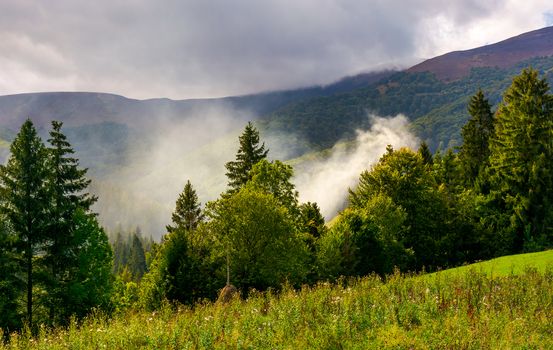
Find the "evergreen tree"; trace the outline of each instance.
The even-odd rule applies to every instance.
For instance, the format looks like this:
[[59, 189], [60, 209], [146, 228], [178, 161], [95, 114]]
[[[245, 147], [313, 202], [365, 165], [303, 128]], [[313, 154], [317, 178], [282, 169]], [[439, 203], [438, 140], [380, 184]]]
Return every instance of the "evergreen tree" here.
[[48, 233], [49, 243], [46, 247], [45, 261], [50, 271], [49, 282], [50, 296], [48, 301], [51, 312], [50, 318], [54, 317], [53, 313], [61, 311], [66, 300], [70, 297], [68, 287], [71, 281], [67, 279], [69, 275], [68, 271], [78, 265], [78, 255], [74, 255], [74, 235], [75, 225], [73, 218], [77, 210], [89, 211], [91, 206], [98, 198], [85, 192], [90, 182], [85, 176], [88, 169], [80, 169], [77, 159], [71, 156], [74, 152], [66, 137], [61, 131], [62, 123], [57, 121], [53, 121], [48, 142], [52, 146], [48, 148], [49, 160], [48, 164], [49, 172], [48, 184], [50, 196], [50, 200]]
[[548, 93], [550, 89], [546, 79], [539, 79], [537, 70], [525, 69], [520, 75], [514, 78], [512, 84], [504, 95], [503, 101], [497, 112], [495, 133], [491, 141], [490, 171], [491, 175], [492, 197], [498, 206], [498, 217], [505, 216], [503, 222], [507, 227], [503, 237], [509, 251], [520, 252], [526, 245], [540, 241], [545, 245], [553, 242], [553, 170], [553, 96]]
[[47, 168], [47, 152], [32, 122], [28, 119], [24, 123], [10, 147], [11, 155], [6, 165], [0, 166], [0, 211], [10, 223], [15, 233], [16, 247], [22, 258], [22, 269], [25, 275], [26, 294], [26, 320], [29, 325], [33, 326], [33, 294], [35, 271], [34, 257], [43, 249], [46, 240], [47, 224], [50, 219], [48, 215], [50, 204], [46, 183], [49, 174]]
[[148, 309], [155, 309], [161, 306], [161, 300], [166, 299], [172, 302], [187, 303], [191, 303], [197, 298], [203, 296], [198, 288], [208, 276], [203, 276], [199, 270], [195, 261], [190, 255], [189, 242], [189, 232], [182, 228], [177, 228], [163, 237], [162, 243], [152, 263], [148, 272], [144, 276], [141, 282], [141, 302]]
[[196, 192], [193, 188], [189, 180], [188, 179], [183, 191], [179, 196], [176, 202], [176, 207], [174, 212], [172, 215], [173, 226], [167, 225], [167, 231], [171, 232], [177, 229], [184, 229], [190, 231], [196, 228], [199, 223], [203, 220], [203, 216]]
[[19, 264], [17, 253], [15, 250], [15, 237], [7, 222], [4, 218], [0, 217], [0, 272], [0, 296], [0, 329], [4, 330], [4, 335], [21, 327], [21, 316], [19, 312], [18, 301], [20, 294], [20, 290], [24, 288], [18, 275], [19, 275], [21, 270]]
[[146, 271], [147, 267], [144, 249], [141, 241], [139, 237], [134, 233], [132, 240], [132, 244], [130, 248], [130, 254], [128, 263], [130, 271], [132, 275], [133, 280], [138, 281], [140, 280]]
[[316, 202], [308, 202], [300, 205], [299, 210], [300, 212], [301, 230], [310, 234], [314, 238], [316, 239], [320, 237], [324, 231], [325, 221]]
[[421, 156], [423, 160], [423, 163], [427, 165], [432, 166], [433, 162], [433, 157], [431, 152], [426, 142], [424, 140], [420, 145], [418, 152]]
[[463, 174], [467, 183], [473, 184], [481, 173], [483, 169], [487, 166], [490, 153], [489, 146], [489, 140], [494, 130], [494, 122], [490, 104], [484, 95], [481, 89], [471, 98], [468, 108], [470, 116], [469, 121], [463, 126], [462, 130], [463, 144], [459, 153], [459, 157], [463, 168]]
[[113, 274], [117, 274], [121, 273], [125, 266], [127, 265], [130, 253], [129, 248], [124, 239], [120, 231], [117, 234], [116, 239], [113, 246], [114, 261], [113, 262]]
[[80, 318], [85, 316], [94, 308], [106, 309], [109, 305], [113, 285], [112, 272], [112, 263], [113, 255], [106, 232], [100, 227], [94, 214], [86, 213], [83, 209], [78, 208], [71, 219], [74, 224], [72, 237], [73, 243], [70, 249], [71, 254], [77, 257], [76, 263], [66, 270], [68, 276], [65, 291], [65, 298], [56, 313], [57, 323], [65, 324], [69, 321], [70, 316], [74, 315]]
[[227, 170], [226, 176], [229, 180], [228, 185], [233, 193], [250, 180], [250, 171], [255, 164], [267, 157], [268, 150], [265, 150], [264, 142], [260, 147], [259, 144], [259, 132], [249, 121], [242, 134], [239, 138], [240, 146], [237, 153], [235, 161], [228, 162], [225, 166]]
[[452, 149], [448, 149], [443, 156], [441, 154], [436, 157], [433, 166], [433, 174], [435, 179], [438, 184], [443, 184], [449, 193], [457, 193], [461, 191], [463, 187], [462, 184], [463, 179], [462, 178], [461, 169], [458, 156]]

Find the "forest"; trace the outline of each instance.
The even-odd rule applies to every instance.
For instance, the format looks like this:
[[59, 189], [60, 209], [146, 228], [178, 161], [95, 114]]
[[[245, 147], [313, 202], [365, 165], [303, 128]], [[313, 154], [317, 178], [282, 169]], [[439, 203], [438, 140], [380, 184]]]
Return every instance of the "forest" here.
[[62, 123], [53, 121], [47, 144], [41, 140], [30, 119], [25, 122], [10, 146], [10, 157], [0, 170], [0, 326], [6, 339], [21, 332], [39, 333], [42, 327], [68, 327], [94, 313], [113, 315], [131, 310], [162, 311], [169, 305], [191, 307], [223, 297], [220, 290], [235, 290], [238, 295], [255, 298], [261, 292], [289, 294], [306, 286], [371, 275], [375, 285], [400, 273], [431, 272], [504, 255], [546, 250], [553, 246], [553, 101], [548, 82], [532, 69], [524, 69], [504, 92], [502, 100], [494, 112], [484, 90], [475, 90], [467, 107], [469, 118], [461, 132], [461, 146], [433, 153], [424, 141], [417, 150], [388, 148], [378, 161], [359, 175], [358, 185], [349, 190], [347, 207], [331, 222], [326, 223], [316, 202], [300, 203], [293, 181], [294, 169], [283, 161], [267, 159], [269, 153], [255, 125], [248, 122], [241, 135], [235, 159], [225, 164], [228, 188], [216, 200], [202, 204], [189, 180], [176, 198], [175, 209], [162, 242], [153, 242], [137, 229], [108, 235], [98, 222], [98, 216], [90, 209], [97, 198], [87, 190], [90, 183], [62, 129]]

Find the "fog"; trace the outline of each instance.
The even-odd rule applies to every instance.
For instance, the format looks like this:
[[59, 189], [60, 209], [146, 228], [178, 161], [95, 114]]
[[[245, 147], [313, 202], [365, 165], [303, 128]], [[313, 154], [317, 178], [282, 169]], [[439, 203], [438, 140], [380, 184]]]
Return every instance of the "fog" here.
[[[246, 110], [239, 110], [224, 104], [197, 107], [181, 116], [162, 112], [149, 120], [138, 122], [122, 134], [126, 141], [114, 148], [110, 146], [115, 140], [98, 142], [94, 139], [83, 140], [76, 155], [82, 165], [90, 168], [88, 175], [93, 180], [89, 190], [100, 198], [92, 209], [97, 213], [101, 224], [110, 232], [124, 231], [128, 232], [139, 227], [145, 235], [158, 239], [165, 233], [165, 226], [171, 223], [171, 217], [177, 197], [182, 191], [187, 180], [191, 181], [202, 204], [215, 199], [226, 189], [225, 163], [234, 159], [239, 146], [238, 137], [249, 120], [255, 121], [256, 116]], [[331, 150], [309, 153], [298, 159], [287, 159], [292, 153], [288, 152], [301, 137], [294, 134], [281, 135], [260, 131], [260, 139], [269, 147], [269, 159], [289, 160], [294, 167], [294, 181], [301, 202], [316, 202], [327, 220], [331, 220], [345, 206], [349, 188], [355, 187], [361, 172], [370, 168], [384, 153], [388, 144], [396, 149], [405, 146], [417, 149], [419, 141], [409, 130], [406, 116], [384, 117], [369, 115], [371, 127], [367, 130], [357, 130], [355, 140], [338, 142]], [[8, 155], [7, 143], [0, 150], [0, 160], [4, 163]], [[90, 153], [82, 153], [86, 145], [95, 146]], [[97, 154], [103, 152], [111, 156], [97, 159]], [[116, 159], [110, 164], [105, 160]]]
[[[165, 226], [171, 223], [171, 216], [177, 197], [182, 191], [187, 180], [191, 181], [202, 204], [215, 199], [226, 189], [225, 163], [234, 159], [239, 146], [238, 138], [248, 120], [254, 120], [255, 116], [247, 111], [234, 109], [224, 105], [199, 108], [180, 118], [160, 116], [132, 132], [123, 164], [93, 181], [92, 191], [100, 198], [94, 209], [98, 213], [101, 223], [111, 232], [134, 230], [138, 225], [142, 232], [157, 239], [165, 233]], [[355, 186], [362, 171], [368, 169], [385, 151], [387, 144], [397, 148], [404, 146], [417, 148], [419, 141], [408, 129], [408, 119], [402, 115], [384, 118], [370, 115], [371, 126], [369, 130], [358, 130], [355, 140], [339, 142], [330, 150], [293, 160], [295, 175], [293, 180], [299, 193], [301, 202], [317, 202], [326, 219], [330, 220], [344, 207], [348, 189]], [[286, 149], [298, 135], [285, 135], [265, 134], [261, 132], [261, 141], [268, 141], [269, 158], [286, 160]]]
[[172, 116], [156, 115], [155, 122], [149, 122], [132, 131], [124, 161], [122, 165], [110, 173], [93, 180], [92, 190], [100, 197], [93, 210], [99, 213], [100, 222], [111, 232], [122, 230], [127, 231], [140, 227], [145, 234], [158, 238], [165, 233], [165, 226], [171, 223], [171, 214], [174, 209], [176, 199], [182, 191], [187, 180], [190, 180], [202, 204], [214, 199], [225, 190], [226, 181], [224, 164], [233, 159], [238, 148], [238, 137], [247, 121], [254, 117], [247, 111], [234, 109], [221, 105], [199, 108], [179, 118]]
[[417, 149], [419, 141], [408, 129], [408, 119], [402, 115], [386, 118], [370, 115], [371, 129], [364, 131], [358, 129], [356, 140], [351, 143], [338, 143], [332, 149], [329, 156], [322, 159], [313, 160], [299, 166], [296, 170], [295, 184], [302, 202], [312, 201], [318, 204], [326, 220], [330, 220], [343, 208], [349, 189], [356, 185], [361, 172], [368, 169], [384, 154], [387, 145], [391, 145], [396, 149], [404, 146]]

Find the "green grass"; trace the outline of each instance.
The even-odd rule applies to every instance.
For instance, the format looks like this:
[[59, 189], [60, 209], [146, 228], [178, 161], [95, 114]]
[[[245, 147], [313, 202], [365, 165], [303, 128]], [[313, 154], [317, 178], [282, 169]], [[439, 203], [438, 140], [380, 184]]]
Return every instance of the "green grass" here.
[[489, 276], [504, 276], [521, 273], [526, 267], [532, 267], [543, 273], [547, 267], [553, 265], [553, 250], [549, 250], [547, 251], [506, 256], [505, 256], [485, 261], [446, 270], [436, 273], [427, 275], [430, 276], [435, 276], [436, 274], [459, 275], [466, 273], [470, 270], [475, 270], [482, 273], [485, 273]]
[[[236, 298], [228, 304], [202, 303], [193, 308], [167, 306], [157, 312], [131, 311], [111, 317], [95, 314], [79, 324], [73, 321], [68, 328], [50, 330], [43, 328], [36, 339], [26, 334], [12, 336], [12, 342], [0, 349], [222, 349], [230, 348], [245, 349], [553, 349], [553, 266], [548, 265], [549, 258], [531, 254], [532, 259], [544, 260], [544, 268], [522, 268], [502, 276], [496, 275], [492, 278], [485, 269], [465, 268], [453, 273], [439, 273], [432, 279], [396, 274], [388, 277], [385, 282], [376, 276], [331, 284], [325, 283], [296, 290], [286, 287], [279, 293], [255, 293], [245, 300]], [[521, 257], [509, 257], [518, 266], [525, 266], [525, 259]]]

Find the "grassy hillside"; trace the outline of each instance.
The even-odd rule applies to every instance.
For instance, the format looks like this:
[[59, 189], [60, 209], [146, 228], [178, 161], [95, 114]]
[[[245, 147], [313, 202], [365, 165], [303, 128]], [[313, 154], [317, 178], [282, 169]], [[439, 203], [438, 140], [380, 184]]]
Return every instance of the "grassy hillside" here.
[[[338, 349], [342, 348], [375, 349], [495, 349], [518, 348], [551, 349], [553, 345], [551, 334], [553, 327], [553, 265], [551, 265], [553, 253], [548, 252], [501, 258], [472, 266], [440, 273], [440, 278], [429, 279], [413, 276], [391, 275], [385, 282], [375, 276], [332, 284], [325, 283], [296, 290], [285, 287], [281, 293], [255, 293], [244, 301], [238, 298], [226, 305], [207, 303], [198, 305], [194, 308], [180, 307], [176, 310], [168, 306], [158, 312], [130, 312], [112, 317], [93, 315], [79, 325], [74, 322], [66, 329], [47, 330], [41, 329], [39, 337], [34, 339], [27, 334], [12, 336], [12, 342], [0, 349], [134, 349], [138, 348], [159, 349], [195, 349], [232, 348], [255, 349]], [[492, 278], [487, 273], [492, 265], [502, 269], [510, 263], [515, 267], [514, 272]], [[539, 269], [525, 267], [526, 261], [536, 261]]]
[[528, 267], [534, 268], [541, 273], [545, 272], [547, 268], [553, 266], [553, 250], [548, 250], [548, 251], [532, 253], [513, 255], [501, 257], [482, 262], [450, 269], [427, 275], [430, 276], [444, 276], [442, 275], [457, 276], [462, 275], [472, 270], [485, 274], [491, 277], [496, 277], [520, 274]]

